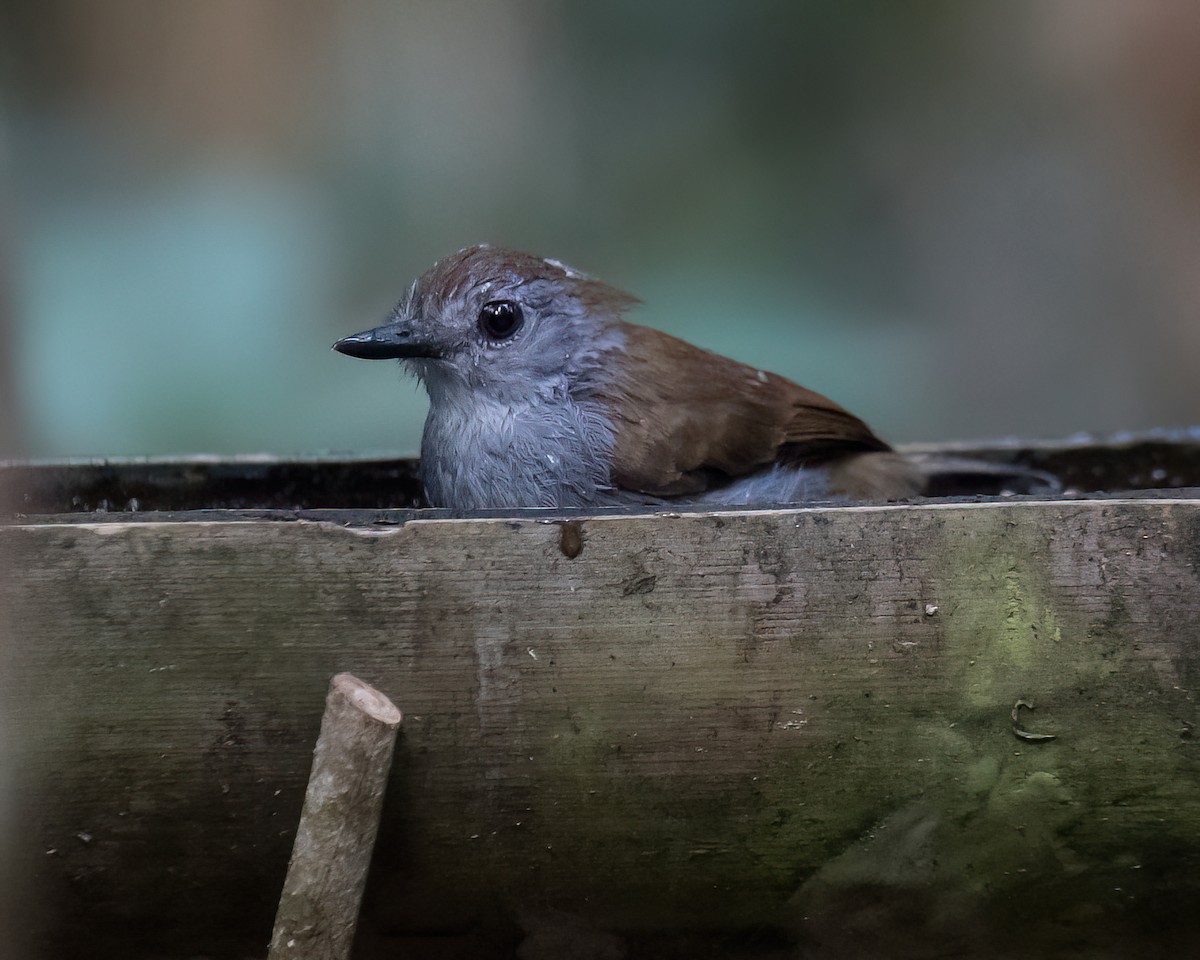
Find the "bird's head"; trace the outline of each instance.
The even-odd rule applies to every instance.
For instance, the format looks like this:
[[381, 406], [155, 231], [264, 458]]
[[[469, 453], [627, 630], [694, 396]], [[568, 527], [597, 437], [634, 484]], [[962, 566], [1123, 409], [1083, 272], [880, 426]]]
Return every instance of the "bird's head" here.
[[416, 280], [382, 326], [337, 341], [333, 349], [350, 356], [367, 359], [401, 359], [424, 381], [435, 398], [444, 391], [480, 390], [494, 399], [573, 389], [579, 379], [593, 375], [610, 351], [623, 345], [618, 319], [637, 299], [559, 262], [479, 244], [441, 260]]

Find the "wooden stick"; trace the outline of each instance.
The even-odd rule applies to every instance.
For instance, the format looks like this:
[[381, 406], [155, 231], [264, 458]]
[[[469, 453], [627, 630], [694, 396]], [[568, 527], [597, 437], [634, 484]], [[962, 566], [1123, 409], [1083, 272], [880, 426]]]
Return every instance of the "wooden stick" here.
[[349, 673], [334, 675], [330, 685], [299, 826], [278, 909], [267, 960], [344, 960], [349, 957], [378, 826], [394, 745], [402, 715], [387, 697]]

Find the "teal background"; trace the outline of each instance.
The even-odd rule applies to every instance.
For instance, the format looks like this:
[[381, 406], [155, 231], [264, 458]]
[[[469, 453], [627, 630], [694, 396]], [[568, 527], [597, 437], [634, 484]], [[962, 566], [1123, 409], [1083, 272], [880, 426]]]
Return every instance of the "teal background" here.
[[10, 0], [0, 11], [0, 457], [415, 451], [425, 410], [425, 395], [393, 365], [354, 362], [327, 349], [334, 338], [378, 323], [417, 272], [458, 247], [485, 240], [563, 259], [643, 298], [635, 319], [794, 378], [843, 402], [893, 441], [1055, 436], [1200, 423], [1200, 5], [1187, 0], [1135, 4], [1114, 0], [745, 3], [317, 0]]

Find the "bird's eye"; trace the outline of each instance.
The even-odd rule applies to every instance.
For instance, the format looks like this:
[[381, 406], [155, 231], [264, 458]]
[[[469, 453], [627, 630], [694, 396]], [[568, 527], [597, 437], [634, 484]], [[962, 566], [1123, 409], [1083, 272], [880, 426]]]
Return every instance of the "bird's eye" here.
[[494, 341], [503, 341], [513, 336], [521, 327], [523, 320], [522, 310], [516, 302], [509, 300], [497, 300], [486, 303], [480, 310], [478, 321], [479, 328], [484, 335]]

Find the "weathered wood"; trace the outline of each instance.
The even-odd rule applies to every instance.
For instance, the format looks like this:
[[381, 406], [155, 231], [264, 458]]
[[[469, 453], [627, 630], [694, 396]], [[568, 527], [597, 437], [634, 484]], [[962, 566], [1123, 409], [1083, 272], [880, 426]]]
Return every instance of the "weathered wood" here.
[[[347, 670], [376, 679], [407, 707], [363, 922], [375, 931], [451, 934], [531, 909], [557, 910], [621, 931], [773, 929], [806, 939], [811, 955], [859, 949], [886, 934], [896, 957], [922, 950], [964, 955], [1003, 942], [1010, 949], [1192, 949], [1200, 939], [1200, 787], [1195, 690], [1200, 678], [1200, 504], [1196, 500], [1033, 502], [800, 509], [576, 521], [567, 538], [555, 522], [419, 520], [380, 531], [311, 523], [42, 524], [0, 528], [0, 546], [20, 572], [0, 586], [13, 648], [3, 699], [23, 754], [19, 780], [47, 913], [41, 936], [65, 957], [237, 955], [265, 942], [304, 788], [315, 724], [309, 707], [331, 673]], [[1022, 728], [1058, 739], [1028, 743], [1014, 736], [1011, 714], [1018, 699], [1037, 704]], [[54, 676], [54, 699], [34, 696]]]
[[270, 944], [268, 960], [344, 960], [349, 957], [374, 844], [401, 714], [388, 698], [351, 674], [341, 673], [331, 681], [300, 820]]

